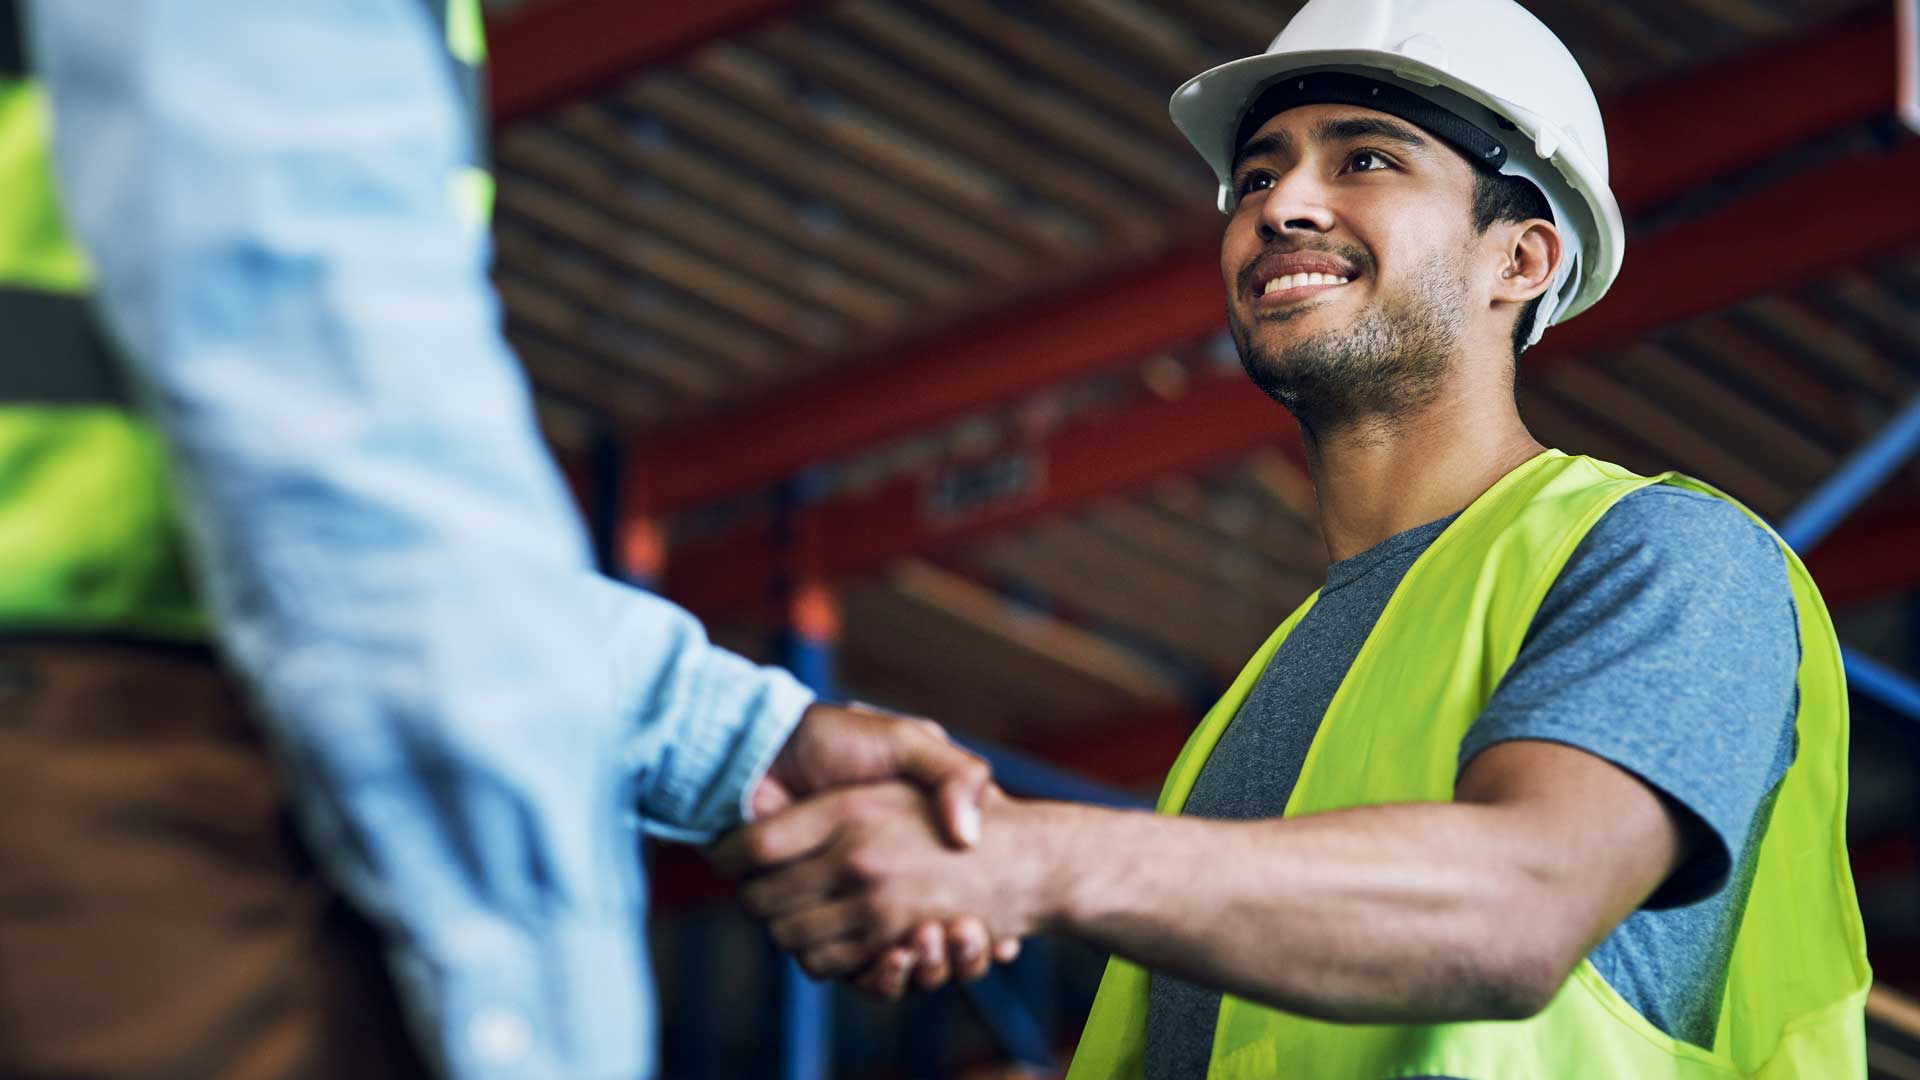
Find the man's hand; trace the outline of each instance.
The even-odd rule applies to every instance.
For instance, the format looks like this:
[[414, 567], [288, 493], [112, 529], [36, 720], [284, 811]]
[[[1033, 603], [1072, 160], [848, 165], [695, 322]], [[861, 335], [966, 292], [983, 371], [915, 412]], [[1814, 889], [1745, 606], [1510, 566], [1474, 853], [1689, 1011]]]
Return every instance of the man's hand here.
[[[803, 798], [844, 785], [900, 778], [914, 782], [935, 796], [941, 828], [952, 843], [968, 848], [979, 841], [981, 796], [991, 780], [987, 763], [951, 742], [942, 727], [932, 721], [862, 708], [815, 705], [808, 710], [750, 799], [756, 819], [776, 814]], [[939, 987], [952, 975], [968, 981], [982, 977], [993, 962], [1011, 963], [1021, 951], [1019, 938], [994, 940], [980, 920], [969, 915], [945, 923], [921, 925], [907, 941], [881, 955], [856, 982], [864, 989], [884, 997], [899, 997], [910, 980], [924, 990]]]
[[[1009, 817], [1017, 804], [994, 787], [987, 788], [984, 805], [995, 826], [976, 850], [961, 851], [943, 842], [929, 821], [924, 797], [911, 786], [889, 783], [834, 791], [759, 822], [728, 837], [714, 852], [723, 869], [736, 875], [756, 874], [742, 887], [742, 901], [750, 913], [767, 921], [777, 945], [797, 955], [803, 967], [815, 977], [842, 977], [887, 964], [897, 943], [910, 940], [923, 949], [934, 928], [974, 916], [995, 941], [1016, 940], [1040, 926], [1046, 862], [1028, 845], [1023, 847]], [[984, 949], [975, 957], [984, 971]]]
[[756, 818], [776, 814], [803, 798], [846, 785], [900, 779], [914, 783], [935, 797], [939, 820], [948, 838], [959, 847], [971, 847], [979, 841], [981, 798], [992, 777], [986, 761], [952, 743], [934, 721], [862, 709], [817, 704], [808, 709], [752, 796], [751, 805]]

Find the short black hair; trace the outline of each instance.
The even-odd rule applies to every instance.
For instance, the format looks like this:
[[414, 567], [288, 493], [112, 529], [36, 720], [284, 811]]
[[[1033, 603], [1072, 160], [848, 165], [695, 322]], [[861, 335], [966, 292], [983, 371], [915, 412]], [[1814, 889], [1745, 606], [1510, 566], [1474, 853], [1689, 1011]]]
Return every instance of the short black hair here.
[[[1554, 221], [1552, 211], [1544, 195], [1534, 183], [1522, 177], [1502, 174], [1475, 167], [1471, 211], [1475, 230], [1483, 235], [1493, 224], [1504, 222], [1521, 222], [1537, 218]], [[1524, 349], [1539, 306], [1546, 297], [1544, 293], [1528, 303], [1521, 312], [1513, 332], [1512, 349], [1516, 361]]]

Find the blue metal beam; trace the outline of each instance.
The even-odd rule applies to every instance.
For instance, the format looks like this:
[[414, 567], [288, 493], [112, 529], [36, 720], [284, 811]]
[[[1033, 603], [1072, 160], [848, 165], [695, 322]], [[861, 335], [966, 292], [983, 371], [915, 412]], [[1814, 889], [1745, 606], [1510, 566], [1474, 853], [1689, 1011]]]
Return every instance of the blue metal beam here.
[[1808, 553], [1891, 476], [1920, 450], [1920, 396], [1915, 397], [1795, 509], [1779, 527], [1779, 533], [1797, 553]]
[[[1791, 547], [1803, 554], [1813, 549], [1893, 474], [1920, 452], [1920, 394], [1916, 396], [1794, 510], [1779, 527], [1779, 533]], [[1920, 723], [1920, 685], [1904, 674], [1849, 649], [1842, 650], [1849, 687], [1878, 701], [1907, 717]]]
[[830, 988], [811, 979], [791, 956], [785, 956], [781, 965], [780, 1008], [780, 1040], [781, 1054], [778, 1064], [779, 1080], [824, 1080], [828, 1077], [831, 1052], [830, 1039]]
[[1037, 1069], [1052, 1070], [1056, 1065], [1046, 1032], [1034, 1010], [1030, 1009], [1005, 971], [996, 970], [980, 981], [964, 985], [966, 993], [1015, 1063]]
[[[787, 625], [782, 636], [783, 659], [792, 674], [822, 698], [833, 697], [837, 618], [818, 625], [800, 617], [800, 598], [807, 585], [798, 578], [810, 569], [803, 565], [812, 555], [795, 526], [802, 508], [817, 497], [817, 485], [801, 475], [784, 486], [779, 499], [781, 509], [780, 536], [785, 549]], [[779, 1080], [825, 1080], [829, 1076], [832, 1050], [831, 987], [811, 979], [790, 955], [781, 962]]]
[[1842, 649], [1849, 689], [1870, 697], [1916, 723], [1920, 723], [1920, 685], [1901, 673], [1851, 649]]

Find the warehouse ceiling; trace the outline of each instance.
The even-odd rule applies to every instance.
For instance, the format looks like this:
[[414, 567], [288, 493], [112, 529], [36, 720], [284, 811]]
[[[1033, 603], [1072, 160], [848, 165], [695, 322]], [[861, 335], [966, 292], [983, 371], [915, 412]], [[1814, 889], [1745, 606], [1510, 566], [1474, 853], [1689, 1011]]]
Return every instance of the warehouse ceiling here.
[[[991, 0], [851, 0], [765, 21], [498, 132], [500, 284], [514, 339], [551, 397], [615, 416], [629, 433], [685, 424], [878, 356], [979, 316], [1048, 295], [1217, 233], [1209, 175], [1167, 120], [1166, 101], [1178, 83], [1207, 67], [1260, 50], [1298, 5], [1223, 0], [995, 2]], [[1676, 71], [1818, 26], [1847, 6], [1846, 0], [1697, 0], [1596, 4], [1563, 0], [1529, 5], [1567, 40], [1604, 100]]]
[[[786, 565], [774, 545], [781, 506], [800, 498], [823, 523], [829, 574], [846, 585], [842, 675], [851, 690], [936, 714], [979, 734], [1033, 744], [1133, 718], [1191, 714], [1325, 571], [1309, 485], [1290, 420], [1244, 388], [1206, 281], [1176, 319], [1156, 305], [1194, 292], [1220, 228], [1210, 177], [1167, 121], [1165, 99], [1190, 74], [1260, 49], [1298, 5], [1219, 0], [845, 0], [755, 16], [644, 68], [514, 113], [496, 131], [498, 280], [510, 336], [528, 365], [555, 443], [577, 455], [611, 438], [629, 448], [628, 513], [648, 512], [668, 536], [667, 591], [710, 619], [722, 640], [762, 654], [772, 622], [764, 601]], [[1537, 0], [1529, 4], [1581, 59], [1614, 126], [1615, 183], [1630, 214], [1629, 269], [1613, 299], [1550, 337], [1522, 366], [1520, 403], [1542, 441], [1649, 471], [1676, 467], [1721, 485], [1767, 516], [1784, 515], [1912, 394], [1920, 377], [1920, 247], [1822, 248], [1844, 209], [1796, 199], [1862, 156], [1911, 151], [1882, 115], [1803, 118], [1798, 136], [1726, 170], [1704, 153], [1749, 118], [1704, 112], [1710, 131], [1660, 131], [1662, 116], [1711, 98], [1724, 70], [1752, 79], [1826, 41], [1842, 57], [1890, 26], [1889, 5], [1833, 0]], [[1040, 375], [1005, 377], [959, 407], [914, 413], [937, 379], [1028, 362]], [[1778, 226], [1820, 257], [1807, 277], [1741, 254]], [[496, 56], [548, 9], [580, 0], [547, 0], [495, 18]], [[794, 461], [705, 480], [700, 469], [758, 455], [768, 439]], [[1098, 359], [1060, 367], [1045, 333], [1101, 339]], [[1906, 477], [1872, 512], [1904, 527], [1914, 481]], [[1092, 445], [1119, 468], [1069, 467], [1046, 455]], [[1130, 319], [1167, 328], [1129, 353], [1116, 330]], [[1775, 96], [1845, 96], [1783, 72]], [[805, 464], [804, 491], [775, 497], [781, 478]], [[800, 426], [826, 431], [825, 441], [771, 436]]]

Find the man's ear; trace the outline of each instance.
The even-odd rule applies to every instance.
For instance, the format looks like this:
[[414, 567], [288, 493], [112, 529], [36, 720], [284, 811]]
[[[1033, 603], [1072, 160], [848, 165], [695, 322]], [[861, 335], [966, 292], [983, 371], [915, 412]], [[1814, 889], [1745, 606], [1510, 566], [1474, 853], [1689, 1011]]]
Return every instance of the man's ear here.
[[1503, 262], [1498, 271], [1491, 294], [1492, 301], [1523, 304], [1544, 293], [1551, 285], [1563, 255], [1561, 237], [1553, 223], [1544, 219], [1531, 219], [1520, 223], [1504, 223], [1497, 227], [1504, 237]]

